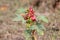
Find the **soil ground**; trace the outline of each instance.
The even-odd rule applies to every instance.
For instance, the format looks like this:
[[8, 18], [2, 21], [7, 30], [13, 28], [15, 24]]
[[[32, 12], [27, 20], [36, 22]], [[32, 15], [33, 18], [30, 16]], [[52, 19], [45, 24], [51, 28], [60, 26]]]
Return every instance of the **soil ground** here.
[[[23, 32], [24, 28], [23, 24], [22, 24], [19, 22], [13, 22], [12, 20], [16, 15], [15, 16], [15, 12], [20, 6], [20, 2], [21, 0], [16, 1], [18, 0], [0, 0], [0, 40], [24, 40]], [[55, 38], [55, 40], [56, 40], [60, 40], [60, 13], [56, 12], [56, 9], [55, 12], [49, 11], [51, 12], [48, 12], [46, 13], [50, 15], [47, 15], [48, 19], [49, 19], [49, 23], [44, 23], [44, 25], [47, 30], [46, 30], [44, 35], [43, 36], [39, 36], [38, 39], [39, 40], [54, 40], [53, 38]], [[1, 7], [5, 7], [5, 9], [3, 8]], [[40, 10], [42, 10], [41, 8]], [[44, 13], [43, 12], [43, 14], [44, 14]]]

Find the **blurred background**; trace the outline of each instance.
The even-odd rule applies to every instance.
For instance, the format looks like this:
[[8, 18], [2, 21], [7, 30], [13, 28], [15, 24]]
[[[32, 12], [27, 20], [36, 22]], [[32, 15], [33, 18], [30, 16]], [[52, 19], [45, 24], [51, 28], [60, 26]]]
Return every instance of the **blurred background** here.
[[38, 16], [38, 14], [43, 14], [49, 19], [49, 23], [43, 23], [46, 29], [45, 34], [42, 36], [38, 36], [38, 40], [60, 40], [60, 0], [0, 0], [0, 40], [25, 40], [24, 35], [23, 37], [23, 32], [24, 28], [23, 24], [20, 23], [22, 22], [14, 22], [10, 20], [13, 19], [16, 15], [15, 14], [16, 10], [20, 8], [21, 7], [26, 7], [27, 8], [31, 6], [36, 10], [34, 10]]

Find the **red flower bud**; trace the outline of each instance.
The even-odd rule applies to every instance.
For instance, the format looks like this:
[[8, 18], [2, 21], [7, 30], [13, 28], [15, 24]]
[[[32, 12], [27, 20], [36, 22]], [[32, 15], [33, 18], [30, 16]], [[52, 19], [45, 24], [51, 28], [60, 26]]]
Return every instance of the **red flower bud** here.
[[27, 16], [30, 17], [31, 17], [31, 13], [28, 13]]
[[27, 15], [23, 18], [26, 20], [31, 18], [32, 21], [36, 21], [36, 17], [34, 16], [34, 12], [32, 8], [30, 6], [28, 14], [25, 14]]
[[32, 21], [36, 21], [36, 17], [34, 16], [32, 16], [31, 19]]
[[30, 17], [32, 16], [35, 15], [30, 12], [25, 16]]
[[30, 6], [29, 11], [33, 11], [32, 6], [31, 8]]
[[34, 13], [34, 12], [31, 6], [29, 9], [29, 13], [30, 11], [33, 15]]

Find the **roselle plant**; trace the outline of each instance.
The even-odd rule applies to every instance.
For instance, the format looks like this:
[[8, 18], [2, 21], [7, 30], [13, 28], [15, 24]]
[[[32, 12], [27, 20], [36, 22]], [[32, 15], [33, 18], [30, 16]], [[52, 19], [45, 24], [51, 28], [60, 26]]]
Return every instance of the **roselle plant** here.
[[37, 33], [39, 35], [43, 35], [44, 33], [45, 27], [41, 24], [40, 20], [41, 21], [48, 23], [48, 20], [44, 15], [36, 16], [34, 10], [33, 11], [32, 7], [31, 7], [27, 9], [23, 8], [18, 9], [16, 12], [17, 17], [12, 20], [15, 21], [22, 21], [22, 23], [26, 25], [26, 30], [24, 30], [25, 38], [27, 40], [37, 40], [36, 34], [34, 33]]

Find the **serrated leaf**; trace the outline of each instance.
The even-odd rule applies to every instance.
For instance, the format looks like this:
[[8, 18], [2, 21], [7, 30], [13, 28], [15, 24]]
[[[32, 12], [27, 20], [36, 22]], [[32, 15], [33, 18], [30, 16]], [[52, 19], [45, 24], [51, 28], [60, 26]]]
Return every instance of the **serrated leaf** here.
[[37, 26], [36, 25], [32, 25], [30, 28], [30, 30], [36, 30]]
[[15, 14], [18, 16], [11, 21], [22, 21], [22, 23], [25, 23], [26, 22], [22, 16], [18, 14]]
[[25, 33], [29, 34], [30, 36], [31, 34], [31, 30], [27, 29], [26, 31], [25, 29]]
[[43, 29], [44, 29], [46, 28], [42, 28], [42, 27], [39, 23], [37, 27], [37, 25], [32, 25], [30, 28], [30, 30], [36, 30], [39, 36], [40, 35], [44, 35], [44, 33]]
[[12, 20], [13, 21], [21, 21], [21, 18], [20, 20], [21, 17], [17, 17]]
[[46, 16], [42, 15], [41, 15], [37, 17], [37, 19], [42, 20], [44, 22], [48, 23], [48, 20]]
[[31, 30], [25, 30], [24, 35], [25, 33], [25, 39], [27, 40], [31, 40], [30, 36], [31, 38]]
[[37, 27], [41, 30], [45, 30], [45, 27], [40, 23], [36, 22]]
[[25, 12], [27, 10], [23, 8], [19, 8], [16, 12], [16, 13], [20, 13], [20, 14]]
[[36, 30], [39, 36], [40, 35], [44, 35], [44, 31], [40, 29], [40, 28], [35, 25], [34, 25], [30, 27], [30, 30]]
[[30, 30], [36, 30], [39, 36], [40, 35], [44, 35], [44, 31], [40, 29], [36, 26], [34, 26], [34, 25], [30, 27]]
[[21, 21], [22, 17], [23, 16], [17, 15], [18, 16], [11, 21]]
[[36, 30], [39, 36], [40, 35], [44, 35], [44, 31], [42, 30], [45, 30], [45, 27], [41, 24], [37, 22], [36, 23], [37, 27]]
[[44, 35], [44, 31], [39, 29], [37, 29], [38, 36], [39, 35]]

